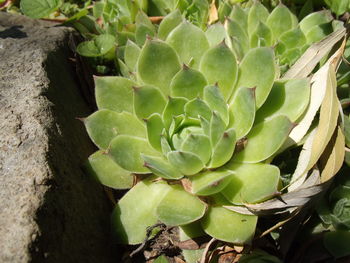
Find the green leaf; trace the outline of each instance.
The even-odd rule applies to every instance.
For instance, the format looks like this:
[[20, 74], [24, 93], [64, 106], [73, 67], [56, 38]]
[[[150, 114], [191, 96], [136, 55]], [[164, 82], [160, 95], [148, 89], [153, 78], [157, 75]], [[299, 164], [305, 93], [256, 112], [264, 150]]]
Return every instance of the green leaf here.
[[223, 43], [211, 48], [204, 54], [200, 64], [200, 69], [207, 79], [209, 84], [215, 84], [217, 83], [226, 101], [232, 93], [234, 85], [237, 79], [237, 74], [238, 68], [235, 56], [231, 50]]
[[171, 151], [172, 151], [171, 147], [166, 137], [165, 132], [164, 130], [163, 133], [161, 137], [161, 146], [162, 152], [164, 156], [168, 156], [166, 155]]
[[260, 163], [252, 164], [244, 164], [231, 162], [225, 165], [225, 169], [232, 171], [233, 175], [230, 176], [231, 181], [229, 183], [221, 192], [231, 203], [238, 205], [242, 205], [246, 203], [255, 203], [264, 201], [277, 193], [279, 181], [280, 172], [278, 167], [272, 165]]
[[203, 169], [204, 165], [199, 156], [189, 152], [177, 151], [172, 151], [168, 153], [167, 157], [170, 163], [177, 169], [182, 173], [189, 176], [197, 173]]
[[225, 131], [215, 147], [214, 147], [212, 156], [210, 164], [210, 168], [215, 168], [219, 167], [223, 165], [230, 160], [234, 152], [236, 140], [236, 137], [235, 130], [231, 128], [231, 129]]
[[350, 233], [347, 231], [342, 231], [338, 230], [338, 231], [329, 232], [324, 235], [324, 239], [323, 241], [324, 245], [329, 252], [336, 258], [341, 258], [350, 255], [350, 249], [349, 245], [350, 241]]
[[280, 3], [271, 13], [268, 18], [266, 22], [267, 25], [271, 30], [275, 39], [278, 39], [283, 33], [288, 31], [292, 29], [294, 26], [294, 20], [293, 18], [294, 14], [284, 5]]
[[153, 173], [165, 179], [180, 179], [184, 176], [183, 175], [163, 158], [161, 157], [148, 156], [148, 155], [141, 154], [142, 159], [145, 161], [144, 166], [148, 168]]
[[210, 159], [211, 155], [211, 146], [209, 138], [207, 136], [198, 134], [194, 134], [190, 133], [185, 139], [183, 142], [181, 146], [181, 150], [183, 151], [190, 152], [198, 156], [202, 161], [205, 165]]
[[256, 118], [256, 122], [261, 121], [266, 118], [278, 115], [284, 115], [288, 117], [293, 122], [297, 120], [304, 112], [309, 103], [310, 93], [310, 81], [307, 79], [290, 79], [292, 80], [281, 81], [275, 82], [273, 87], [266, 101], [262, 107], [258, 110]]
[[155, 263], [169, 263], [168, 259], [163, 255], [158, 257], [152, 262]]
[[206, 204], [197, 197], [185, 191], [182, 187], [178, 185], [174, 185], [161, 201], [158, 206], [156, 212], [159, 220], [164, 223], [168, 225], [173, 226], [185, 225], [193, 222], [201, 218], [204, 214], [206, 209]]
[[143, 242], [146, 237], [146, 228], [157, 223], [156, 208], [163, 197], [171, 188], [164, 182], [151, 183], [150, 181], [141, 181], [123, 196], [114, 209], [111, 220], [112, 224], [112, 228], [118, 243], [135, 245]]
[[242, 87], [236, 92], [235, 96], [232, 101], [233, 102], [229, 105], [230, 121], [228, 126], [235, 129], [237, 140], [243, 137], [249, 132], [253, 125], [255, 117], [255, 89], [251, 89]]
[[180, 115], [184, 113], [184, 108], [185, 104], [189, 101], [187, 99], [179, 97], [177, 98], [170, 97], [169, 96], [168, 101], [163, 112], [163, 117], [164, 123], [166, 128], [169, 129], [170, 126], [174, 116], [176, 116]]
[[144, 174], [150, 173], [148, 169], [144, 166], [144, 162], [141, 157], [140, 154], [155, 156], [159, 156], [159, 153], [152, 148], [145, 139], [140, 138], [127, 135], [119, 135], [111, 141], [109, 151], [108, 153], [116, 163], [124, 169], [133, 173], [137, 173]]
[[350, 6], [350, 2], [347, 0], [334, 0], [330, 1], [326, 1], [328, 5], [334, 13], [338, 16], [342, 15], [343, 14], [347, 11], [348, 11]]
[[205, 33], [211, 47], [215, 46], [219, 44], [224, 40], [226, 36], [226, 32], [225, 28], [222, 23], [217, 23], [209, 26]]
[[246, 55], [242, 61], [239, 68], [239, 75], [235, 90], [241, 87], [253, 88], [256, 87], [255, 93], [256, 95], [256, 107], [260, 108], [265, 101], [270, 92], [274, 82], [275, 78], [275, 69], [276, 71], [273, 49], [268, 47], [263, 47], [259, 48], [251, 49]]
[[89, 118], [84, 119], [84, 123], [86, 127], [88, 133], [93, 142], [101, 149], [107, 149], [109, 145], [111, 140], [116, 136], [122, 134], [127, 134], [139, 137], [145, 137], [146, 132], [145, 128], [140, 121], [131, 114], [127, 112], [119, 113], [113, 111], [107, 110], [100, 110], [87, 117]]
[[185, 108], [185, 113], [190, 117], [195, 118], [199, 118], [200, 115], [208, 121], [210, 120], [212, 114], [210, 109], [208, 105], [202, 100], [200, 98], [196, 98], [186, 103]]
[[[97, 57], [102, 56], [108, 53], [109, 52], [114, 50], [115, 46], [115, 42], [116, 40], [114, 36], [107, 34], [102, 34], [93, 38], [93, 40], [87, 41], [85, 41], [81, 43], [77, 46], [77, 51], [80, 55], [88, 57]], [[114, 53], [113, 56], [114, 58]]]
[[251, 163], [256, 163], [265, 160], [274, 154], [281, 147], [288, 136], [290, 132], [294, 125], [286, 116], [282, 115], [278, 115], [260, 123], [254, 126], [250, 132], [247, 136], [247, 144], [243, 150], [235, 155], [234, 156], [233, 160], [238, 162]]
[[164, 127], [164, 125], [163, 121], [161, 117], [158, 113], [154, 113], [147, 119], [145, 119], [147, 130], [147, 134], [148, 140], [152, 147], [157, 150], [161, 152], [161, 138]]
[[128, 40], [125, 48], [124, 55], [124, 59], [125, 63], [130, 70], [134, 72], [136, 68], [137, 63], [141, 50], [135, 43], [130, 40]]
[[196, 175], [189, 178], [192, 184], [192, 192], [196, 195], [201, 195], [205, 196], [214, 194], [222, 191], [229, 183], [231, 179], [230, 176], [234, 173], [228, 170], [218, 169], [219, 170], [211, 171], [206, 171]]
[[136, 43], [140, 46], [144, 45], [144, 44], [146, 41], [147, 37], [154, 37], [155, 35], [155, 31], [153, 27], [146, 26], [145, 24], [139, 24], [136, 28], [135, 35]]
[[60, 0], [21, 0], [20, 3], [20, 8], [23, 13], [27, 16], [31, 17], [32, 18], [42, 18], [48, 16], [55, 11], [62, 5], [62, 1]]
[[210, 121], [210, 139], [212, 147], [215, 147], [218, 142], [221, 138], [223, 134], [225, 131], [226, 125], [225, 123], [217, 112], [214, 111], [212, 115], [212, 117]]
[[272, 46], [273, 42], [273, 38], [272, 33], [269, 27], [264, 24], [263, 22], [259, 22], [255, 30], [252, 34], [250, 38], [250, 47], [253, 48], [258, 47], [262, 47], [266, 46], [267, 47]]
[[332, 23], [329, 23], [325, 24], [317, 25], [311, 28], [306, 34], [307, 43], [310, 44], [317, 42], [323, 39], [327, 36], [333, 32], [333, 30]]
[[130, 172], [123, 169], [119, 166], [106, 154], [102, 151], [97, 151], [89, 157], [85, 165], [85, 167], [90, 175], [97, 179], [100, 183], [106, 186], [116, 189], [127, 189], [132, 187], [134, 179]]
[[99, 109], [107, 109], [119, 112], [126, 111], [132, 113], [133, 111], [133, 92], [132, 87], [137, 84], [132, 81], [122, 77], [113, 77], [108, 76], [108, 77], [94, 77], [95, 85], [96, 101]]
[[170, 13], [166, 16], [164, 18], [160, 24], [158, 30], [158, 38], [162, 40], [166, 40], [167, 37], [171, 31], [175, 28], [181, 23], [183, 19], [181, 13], [177, 8], [176, 10]]
[[165, 98], [164, 97], [160, 91], [156, 87], [150, 86], [143, 86], [141, 87], [134, 87], [134, 109], [135, 113], [140, 119], [147, 118], [154, 113], [158, 113], [161, 114], [166, 104]]
[[246, 31], [243, 29], [241, 24], [235, 19], [231, 20], [232, 19], [228, 19], [225, 21], [225, 25], [227, 33], [229, 36], [237, 40], [237, 41], [240, 45], [244, 54], [245, 53], [249, 50], [249, 39]]
[[190, 99], [198, 97], [202, 97], [203, 92], [203, 88], [207, 85], [207, 81], [203, 74], [197, 70], [188, 67], [188, 66], [184, 65], [182, 70], [176, 74], [171, 82], [170, 87], [172, 96], [180, 97], [184, 97]]
[[201, 221], [202, 226], [205, 232], [209, 235], [217, 239], [228, 242], [236, 244], [249, 244], [254, 236], [257, 220], [257, 216], [244, 215], [234, 212], [222, 207], [210, 207], [204, 217]]
[[304, 18], [300, 22], [299, 24], [301, 29], [305, 35], [315, 26], [316, 26], [328, 23], [331, 21], [332, 21], [332, 16], [329, 11], [318, 11], [320, 12], [315, 12], [310, 14]]
[[230, 19], [238, 24], [245, 33], [247, 33], [248, 27], [248, 16], [244, 9], [239, 5], [233, 5], [232, 8], [232, 10], [229, 17]]
[[198, 68], [200, 60], [205, 51], [209, 48], [209, 43], [204, 33], [201, 29], [186, 21], [183, 21], [180, 25], [175, 28], [168, 36], [166, 42], [174, 48], [178, 54], [182, 63], [189, 65], [191, 60], [193, 60], [193, 68]]
[[181, 68], [179, 60], [177, 55], [173, 48], [172, 48], [167, 44], [161, 41], [155, 40], [148, 40], [143, 47], [138, 61], [138, 73], [142, 81], [147, 84], [154, 85], [162, 91], [165, 96], [170, 94], [169, 86], [172, 79], [175, 75]]
[[284, 45], [287, 49], [289, 49], [299, 47], [299, 48], [303, 47], [306, 43], [306, 38], [304, 34], [299, 27], [288, 31], [287, 31], [280, 36], [280, 40]]
[[268, 10], [259, 2], [257, 1], [255, 1], [253, 5], [250, 9], [248, 15], [248, 31], [249, 35], [253, 33], [260, 22], [266, 22], [267, 18], [268, 18], [269, 14]]
[[204, 101], [208, 104], [212, 111], [214, 111], [218, 112], [223, 121], [227, 124], [228, 124], [229, 120], [229, 116], [227, 103], [226, 102], [218, 87], [219, 86], [208, 86], [204, 88]]

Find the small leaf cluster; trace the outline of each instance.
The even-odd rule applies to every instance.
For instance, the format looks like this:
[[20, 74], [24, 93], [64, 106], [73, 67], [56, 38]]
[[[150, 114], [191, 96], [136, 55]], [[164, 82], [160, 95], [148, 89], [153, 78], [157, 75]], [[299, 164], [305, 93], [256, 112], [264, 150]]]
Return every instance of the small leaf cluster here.
[[[183, 235], [194, 236], [192, 230], [196, 227], [198, 235], [207, 234], [220, 240], [237, 244], [248, 244], [254, 235], [257, 219], [256, 215], [245, 215], [229, 210], [226, 206], [260, 202], [272, 197], [278, 192], [280, 183], [280, 169], [269, 163], [282, 147], [294, 125], [309, 105], [310, 85], [308, 78], [300, 78], [279, 80], [278, 66], [273, 48], [257, 45], [244, 52], [238, 60], [236, 49], [228, 36], [230, 28], [219, 25], [215, 30], [209, 29], [205, 31], [183, 19], [179, 11], [174, 11], [164, 18], [158, 28], [156, 38], [147, 37], [142, 44], [128, 40], [119, 63], [125, 67], [124, 77], [95, 77], [96, 99], [99, 110], [84, 120], [89, 135], [100, 150], [89, 158], [89, 169], [102, 183], [114, 188], [132, 188], [117, 204], [112, 217], [113, 225], [120, 243], [137, 244], [144, 240], [147, 227], [159, 221], [171, 226], [180, 226]], [[247, 19], [247, 26], [259, 25], [255, 20]], [[134, 187], [132, 175], [142, 179]]]

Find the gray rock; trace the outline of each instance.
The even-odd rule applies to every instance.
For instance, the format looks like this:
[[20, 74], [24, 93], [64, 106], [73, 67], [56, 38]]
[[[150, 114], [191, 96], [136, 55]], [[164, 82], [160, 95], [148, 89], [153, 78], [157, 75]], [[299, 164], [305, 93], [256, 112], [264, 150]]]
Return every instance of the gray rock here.
[[82, 169], [82, 164], [95, 149], [88, 137], [82, 124], [74, 118], [88, 116], [91, 111], [82, 95], [82, 89], [69, 59], [72, 55], [68, 47], [68, 43], [73, 34], [72, 29], [55, 26], [48, 22], [40, 22], [23, 17], [0, 12], [0, 262], [112, 262], [109, 228], [109, 219], [111, 207], [101, 186], [91, 180]]

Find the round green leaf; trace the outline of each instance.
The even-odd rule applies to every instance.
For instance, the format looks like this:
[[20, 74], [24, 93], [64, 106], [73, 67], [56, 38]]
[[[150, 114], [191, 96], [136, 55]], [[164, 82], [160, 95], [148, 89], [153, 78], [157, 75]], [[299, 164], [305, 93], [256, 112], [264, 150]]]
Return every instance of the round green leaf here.
[[238, 68], [235, 56], [231, 50], [222, 42], [222, 43], [210, 49], [204, 54], [200, 64], [200, 69], [207, 79], [209, 84], [218, 84], [219, 87], [226, 101], [232, 93], [234, 85], [237, 79], [237, 68]]
[[226, 32], [225, 28], [221, 22], [214, 24], [210, 25], [205, 33], [211, 47], [215, 46], [219, 44], [224, 40], [226, 36]]
[[126, 135], [119, 135], [111, 141], [110, 146], [108, 153], [115, 162], [124, 169], [133, 173], [137, 173], [144, 174], [150, 173], [150, 171], [144, 166], [144, 162], [140, 154], [155, 156], [159, 156], [159, 153], [152, 148], [145, 139], [140, 138]]
[[202, 100], [198, 98], [195, 98], [187, 103], [185, 106], [185, 113], [190, 117], [195, 118], [199, 118], [200, 115], [208, 121], [210, 120], [212, 114], [210, 109], [208, 105]]
[[294, 14], [284, 5], [280, 3], [271, 13], [268, 18], [266, 22], [267, 25], [271, 30], [276, 40], [277, 39], [278, 39], [281, 34], [290, 30], [294, 27], [294, 20], [293, 18]]
[[163, 121], [161, 117], [158, 113], [154, 113], [147, 119], [145, 119], [146, 123], [148, 140], [152, 147], [159, 151], [161, 151], [161, 138], [164, 127], [164, 125]]
[[164, 18], [160, 24], [158, 30], [158, 38], [162, 40], [166, 40], [167, 37], [171, 31], [175, 28], [181, 23], [183, 19], [181, 13], [177, 8], [176, 10], [170, 13], [166, 16]]
[[144, 125], [136, 118], [131, 114], [127, 112], [119, 113], [113, 111], [107, 110], [100, 110], [87, 117], [89, 118], [84, 119], [84, 123], [86, 127], [88, 133], [93, 142], [101, 149], [107, 149], [109, 145], [111, 140], [116, 136], [122, 134], [127, 134], [140, 137], [145, 137], [146, 131]]
[[150, 86], [143, 86], [141, 87], [134, 87], [134, 110], [136, 115], [141, 119], [147, 118], [154, 113], [158, 113], [161, 114], [166, 104], [166, 103], [165, 99], [161, 92], [156, 87]]
[[270, 92], [274, 82], [275, 78], [275, 61], [273, 49], [268, 47], [262, 47], [260, 48], [251, 49], [246, 55], [242, 61], [239, 68], [239, 74], [238, 81], [236, 85], [236, 90], [241, 87], [253, 88], [256, 87], [255, 93], [256, 95], [256, 105], [259, 109], [265, 101]]
[[328, 23], [333, 20], [331, 13], [328, 11], [318, 11], [320, 12], [315, 12], [310, 14], [304, 18], [300, 22], [299, 24], [301, 29], [305, 35], [315, 26], [316, 26]]
[[265, 6], [258, 1], [255, 1], [253, 5], [250, 9], [248, 15], [248, 32], [250, 36], [255, 30], [259, 23], [260, 22], [265, 22], [267, 19], [269, 15], [269, 13]]
[[179, 151], [172, 151], [168, 153], [167, 157], [170, 163], [177, 169], [182, 173], [189, 176], [197, 173], [203, 169], [204, 165], [202, 161], [198, 156], [194, 154], [189, 152]]
[[128, 40], [125, 48], [124, 55], [124, 59], [125, 63], [129, 69], [130, 70], [134, 72], [136, 68], [137, 63], [141, 50], [135, 43], [130, 40]]
[[219, 167], [223, 165], [230, 160], [234, 152], [236, 141], [236, 137], [235, 130], [231, 128], [223, 133], [216, 146], [214, 147], [212, 157], [210, 163], [210, 168], [215, 168]]
[[102, 184], [109, 187], [116, 189], [127, 189], [132, 187], [134, 179], [130, 172], [123, 169], [119, 166], [106, 154], [102, 151], [98, 151], [90, 156], [86, 162], [85, 167], [89, 173], [95, 178]]
[[205, 51], [209, 48], [209, 43], [206, 37], [204, 32], [199, 28], [192, 24], [186, 21], [184, 21], [174, 29], [168, 36], [166, 42], [174, 48], [178, 54], [182, 63], [189, 65], [191, 60], [193, 60], [193, 68], [198, 68], [200, 60]]
[[190, 152], [198, 156], [202, 161], [205, 165], [210, 159], [211, 155], [211, 146], [209, 138], [207, 136], [198, 134], [189, 134], [186, 139], [182, 142], [181, 149], [183, 151]]
[[266, 46], [267, 47], [272, 46], [273, 42], [273, 38], [272, 33], [269, 27], [264, 24], [263, 22], [259, 22], [254, 32], [251, 36], [250, 41], [250, 47], [253, 48], [258, 47], [262, 47]]
[[168, 161], [161, 157], [148, 156], [148, 155], [141, 154], [142, 159], [145, 161], [144, 166], [148, 168], [152, 173], [166, 179], [181, 179], [183, 176], [180, 172], [171, 165]]
[[95, 89], [96, 99], [97, 105], [99, 109], [107, 109], [119, 112], [126, 111], [132, 113], [133, 111], [133, 91], [132, 87], [136, 85], [136, 83], [128, 79], [121, 77], [94, 77], [95, 85]]
[[153, 85], [157, 87], [161, 90], [164, 95], [169, 95], [170, 93], [169, 86], [172, 79], [175, 75], [181, 68], [180, 64], [179, 59], [174, 49], [167, 44], [161, 41], [155, 40], [148, 40], [143, 47], [138, 61], [138, 73], [142, 81], [147, 84]]
[[249, 244], [251, 241], [254, 235], [257, 222], [257, 216], [244, 215], [234, 212], [222, 207], [210, 207], [206, 214], [201, 221], [202, 226], [205, 232], [209, 235], [217, 239], [228, 242], [241, 245], [242, 244]]
[[77, 46], [77, 51], [80, 55], [88, 57], [96, 57], [104, 55], [111, 51], [111, 50], [115, 48], [115, 40], [116, 40], [114, 36], [107, 34], [102, 34], [93, 38], [93, 40], [87, 41], [85, 41], [81, 43]]
[[62, 0], [21, 0], [20, 3], [20, 7], [22, 12], [27, 16], [33, 18], [41, 18], [45, 17], [49, 15], [59, 8], [62, 4]]
[[232, 172], [234, 174], [230, 176], [231, 181], [229, 183], [221, 192], [231, 203], [238, 205], [242, 205], [245, 203], [255, 203], [263, 201], [276, 194], [279, 181], [280, 172], [278, 167], [272, 165], [260, 163], [252, 164], [244, 164], [231, 162], [224, 167]]
[[197, 197], [187, 192], [180, 186], [176, 185], [170, 187], [173, 188], [166, 194], [159, 204], [156, 211], [159, 220], [164, 223], [168, 225], [173, 226], [185, 225], [193, 222], [201, 218], [204, 214], [206, 209], [206, 204]]
[[206, 86], [207, 82], [206, 78], [204, 77], [202, 73], [194, 69], [188, 67], [184, 65], [182, 70], [176, 74], [171, 82], [170, 87], [172, 96], [180, 97], [184, 97], [190, 99], [198, 97], [202, 97], [203, 92], [203, 88]]
[[273, 117], [254, 126], [250, 132], [247, 136], [247, 144], [244, 149], [235, 155], [234, 154], [233, 160], [238, 162], [251, 163], [256, 163], [265, 160], [274, 154], [281, 147], [288, 136], [290, 132], [294, 125], [286, 116], [282, 115], [278, 115]]

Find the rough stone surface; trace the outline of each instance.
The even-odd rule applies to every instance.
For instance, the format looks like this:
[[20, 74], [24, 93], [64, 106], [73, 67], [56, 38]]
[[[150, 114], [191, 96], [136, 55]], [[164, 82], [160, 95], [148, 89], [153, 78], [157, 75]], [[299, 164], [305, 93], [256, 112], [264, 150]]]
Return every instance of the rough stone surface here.
[[82, 164], [94, 150], [82, 124], [74, 118], [87, 116], [91, 111], [82, 96], [75, 72], [69, 60], [71, 54], [67, 44], [73, 33], [71, 29], [29, 19], [22, 16], [11, 15], [0, 12], [0, 263], [33, 262], [112, 262], [109, 229], [110, 206], [101, 187], [89, 179], [82, 170]]

